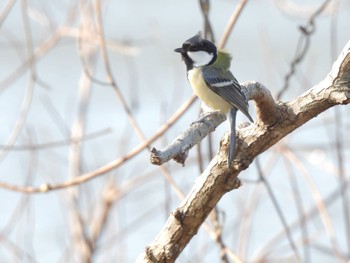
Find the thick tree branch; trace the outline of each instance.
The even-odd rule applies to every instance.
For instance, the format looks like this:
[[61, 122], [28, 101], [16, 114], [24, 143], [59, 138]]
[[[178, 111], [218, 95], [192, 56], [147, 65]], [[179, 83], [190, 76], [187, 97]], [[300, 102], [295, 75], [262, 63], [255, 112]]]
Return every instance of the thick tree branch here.
[[[207, 216], [224, 194], [240, 186], [240, 182], [237, 177], [241, 171], [247, 168], [257, 156], [275, 144], [287, 135], [296, 129], [332, 106], [350, 103], [350, 40], [346, 45], [330, 72], [324, 80], [291, 102], [285, 103], [281, 102], [275, 103], [267, 90], [261, 84], [254, 82], [247, 83], [247, 97], [255, 100], [257, 107], [257, 120], [254, 124], [238, 130], [237, 135], [237, 153], [234, 163], [229, 171], [226, 164], [227, 160], [228, 134], [223, 137], [220, 149], [201, 176], [197, 178], [194, 186], [186, 198], [172, 214], [168, 219], [164, 227], [155, 239], [138, 258], [138, 262], [174, 262], [190, 240], [196, 233]], [[178, 149], [184, 149], [186, 153], [194, 144], [196, 140], [190, 141], [191, 134], [189, 131], [163, 151], [152, 151], [158, 154], [157, 158], [164, 157], [171, 147]], [[196, 132], [200, 138], [205, 137], [205, 133], [213, 131], [224, 119], [220, 118], [214, 125], [202, 121], [192, 125], [201, 130]], [[168, 155], [164, 160], [170, 160]], [[161, 159], [158, 165], [165, 161]]]

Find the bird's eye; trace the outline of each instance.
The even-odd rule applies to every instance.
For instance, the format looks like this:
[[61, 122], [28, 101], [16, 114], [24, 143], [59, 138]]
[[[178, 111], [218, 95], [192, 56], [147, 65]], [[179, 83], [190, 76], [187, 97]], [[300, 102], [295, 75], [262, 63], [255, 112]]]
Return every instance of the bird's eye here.
[[181, 47], [185, 50], [189, 50], [191, 45], [190, 43], [186, 42], [182, 44], [184, 45]]

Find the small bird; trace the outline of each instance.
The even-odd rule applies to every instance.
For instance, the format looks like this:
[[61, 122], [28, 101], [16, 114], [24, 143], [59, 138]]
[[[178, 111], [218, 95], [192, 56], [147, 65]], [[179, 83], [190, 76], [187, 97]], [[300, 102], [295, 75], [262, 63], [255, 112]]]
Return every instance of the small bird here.
[[228, 167], [229, 169], [234, 158], [235, 146], [235, 139], [236, 119], [237, 109], [244, 113], [247, 118], [252, 122], [254, 122], [248, 111], [248, 103], [244, 95], [241, 90], [241, 86], [233, 75], [229, 70], [232, 58], [230, 54], [220, 50], [218, 51], [216, 46], [208, 40], [202, 38], [200, 31], [199, 33], [184, 42], [182, 46], [173, 51], [180, 53], [187, 68], [187, 78], [195, 93], [206, 106], [213, 110], [217, 110], [226, 115], [229, 122], [230, 140], [230, 144], [228, 156]]

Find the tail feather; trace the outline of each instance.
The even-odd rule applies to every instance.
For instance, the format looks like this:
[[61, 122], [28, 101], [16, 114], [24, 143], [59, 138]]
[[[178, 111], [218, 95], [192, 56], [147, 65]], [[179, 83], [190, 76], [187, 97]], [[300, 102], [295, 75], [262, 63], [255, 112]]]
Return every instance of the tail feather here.
[[235, 150], [236, 125], [236, 119], [237, 109], [235, 108], [233, 108], [228, 112], [227, 117], [229, 123], [230, 141], [228, 156], [228, 167], [229, 169], [231, 165], [234, 158]]

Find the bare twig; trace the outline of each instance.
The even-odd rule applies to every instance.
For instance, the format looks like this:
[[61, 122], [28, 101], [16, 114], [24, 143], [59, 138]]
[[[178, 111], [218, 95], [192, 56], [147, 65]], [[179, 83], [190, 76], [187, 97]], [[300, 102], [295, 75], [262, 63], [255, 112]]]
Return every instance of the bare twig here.
[[43, 183], [40, 187], [27, 186], [23, 186], [15, 185], [4, 182], [0, 182], [0, 187], [3, 188], [14, 191], [19, 192], [31, 194], [34, 193], [45, 193], [49, 191], [63, 189], [81, 184], [95, 178], [107, 173], [123, 164], [144, 150], [150, 145], [164, 134], [184, 113], [193, 104], [197, 97], [192, 96], [189, 100], [182, 105], [167, 121], [164, 125], [162, 125], [154, 135], [149, 139], [140, 144], [128, 153], [121, 157], [104, 165], [97, 169], [61, 183], [54, 184], [50, 183]]
[[319, 211], [320, 216], [324, 225], [324, 227], [332, 245], [333, 250], [335, 255], [340, 262], [346, 262], [342, 255], [339, 248], [340, 248], [336, 238], [335, 232], [326, 206], [317, 187], [315, 183], [307, 172], [305, 168], [301, 163], [297, 156], [288, 149], [284, 148], [284, 151], [290, 160], [294, 162], [301, 171], [304, 176], [312, 194], [315, 204]]
[[[73, 250], [78, 253], [79, 261], [83, 262], [90, 263], [92, 255], [91, 239], [89, 234], [86, 230], [88, 225], [79, 206], [79, 202], [80, 188], [68, 188], [70, 211], [69, 209], [70, 221], [70, 226], [75, 249]], [[90, 100], [91, 88], [91, 79], [82, 71], [79, 81], [78, 94], [78, 108], [77, 113], [71, 127], [71, 137], [83, 137], [85, 132], [86, 118], [87, 111]], [[83, 146], [82, 141], [77, 141], [70, 144], [69, 151], [69, 165], [68, 163], [69, 178], [73, 180], [81, 175], [82, 163], [82, 148]], [[91, 8], [91, 4], [85, 4], [80, 0], [81, 25], [86, 28], [91, 28], [92, 24], [92, 19], [90, 16]], [[90, 46], [84, 51], [89, 63], [93, 64], [94, 61], [97, 55], [97, 46]]]
[[293, 76], [296, 70], [296, 66], [303, 60], [308, 50], [310, 44], [311, 36], [315, 31], [316, 26], [315, 24], [315, 20], [322, 12], [326, 7], [331, 0], [325, 0], [320, 6], [311, 16], [308, 21], [307, 25], [298, 27], [300, 28], [301, 33], [296, 51], [295, 57], [291, 63], [290, 70], [286, 76], [285, 77], [285, 83], [283, 87], [279, 92], [277, 95], [277, 100], [280, 100], [283, 94], [288, 90], [290, 77], [291, 78]]
[[[240, 229], [238, 239], [237, 238], [238, 245], [237, 252], [238, 250], [238, 255], [247, 261], [247, 257], [250, 253], [249, 254], [250, 239], [253, 233], [253, 227], [254, 227], [253, 223], [254, 217], [257, 213], [259, 204], [263, 202], [264, 198], [262, 198], [263, 194], [263, 188], [261, 184], [261, 180], [258, 178], [255, 182], [248, 181], [242, 178], [243, 184], [250, 183], [256, 184], [252, 190], [251, 194], [252, 193], [250, 198], [243, 197], [245, 200], [243, 209], [242, 214], [238, 220], [243, 223], [240, 225]], [[265, 161], [263, 172], [265, 174], [271, 174], [274, 167], [278, 160], [278, 155], [274, 154], [271, 154], [267, 161]]]
[[272, 202], [275, 208], [279, 218], [286, 232], [286, 235], [290, 245], [295, 255], [298, 262], [301, 262], [301, 258], [298, 251], [297, 247], [292, 237], [292, 235], [291, 231], [283, 214], [283, 212], [273, 192], [273, 190], [271, 186], [265, 177], [263, 173], [260, 165], [259, 158], [256, 158], [256, 162], [255, 162], [257, 169], [257, 170], [259, 177], [265, 186], [265, 187]]
[[[256, 253], [258, 255], [253, 255], [253, 261], [259, 261], [263, 258], [262, 254], [266, 253], [268, 247], [275, 247], [282, 242], [282, 241], [285, 237], [285, 233], [284, 230], [282, 230], [271, 238], [269, 242], [266, 242], [264, 246]], [[290, 227], [292, 231], [294, 231], [300, 228], [304, 221], [310, 221], [316, 217], [319, 216], [319, 209], [316, 204], [315, 206], [308, 210], [302, 217], [303, 218], [299, 218], [291, 223], [290, 222]], [[328, 207], [333, 204], [337, 202], [339, 200], [340, 194], [339, 189], [336, 189], [333, 191], [323, 199], [325, 204]], [[307, 243], [310, 242], [311, 238], [306, 239], [308, 240], [304, 240], [302, 241]], [[350, 183], [348, 180], [347, 185], [349, 188]]]
[[69, 145], [69, 144], [81, 141], [86, 141], [91, 140], [104, 135], [108, 134], [112, 132], [112, 128], [108, 128], [88, 134], [83, 135], [83, 137], [72, 137], [68, 139], [64, 140], [50, 141], [52, 142], [42, 143], [32, 144], [14, 145], [10, 147], [6, 145], [0, 145], [0, 147], [10, 151], [22, 151], [35, 150], [39, 151], [40, 150], [44, 150], [52, 148], [61, 147]]
[[341, 199], [343, 207], [344, 220], [347, 244], [348, 248], [350, 252], [350, 219], [349, 200], [348, 196], [346, 183], [347, 179], [345, 171], [344, 154], [344, 138], [342, 132], [343, 126], [342, 122], [341, 113], [339, 109], [335, 108], [334, 110], [335, 118], [335, 130], [336, 148], [336, 152], [339, 180], [339, 187], [341, 194]]
[[20, 65], [1, 82], [0, 83], [0, 93], [4, 91], [9, 85], [15, 81], [17, 81], [20, 76], [24, 74], [30, 65], [31, 61], [35, 60], [37, 62], [49, 52], [53, 49], [53, 47], [57, 45], [62, 38], [67, 33], [67, 29], [64, 25], [69, 25], [75, 18], [78, 12], [76, 10], [76, 4], [77, 3], [73, 2], [72, 7], [68, 13], [64, 24], [55, 31], [36, 48], [34, 52]]
[[35, 58], [33, 55], [33, 49], [31, 31], [29, 26], [29, 22], [27, 8], [27, 4], [26, 0], [22, 1], [22, 17], [25, 35], [27, 49], [28, 57], [33, 58], [28, 61], [29, 66], [30, 70], [30, 74], [26, 90], [24, 96], [20, 113], [17, 119], [13, 129], [6, 142], [4, 147], [0, 149], [0, 160], [2, 160], [6, 155], [9, 149], [13, 146], [21, 132], [25, 122], [28, 113], [30, 108], [31, 103], [34, 90], [34, 87], [36, 79], [35, 63]]
[[[305, 213], [304, 211], [305, 211], [303, 204], [302, 199], [297, 182], [296, 177], [293, 171], [293, 168], [289, 161], [285, 158], [283, 158], [288, 174], [290, 182], [292, 189], [293, 195], [297, 209], [299, 217], [301, 220], [302, 239], [305, 243], [309, 238], [308, 237], [308, 231], [307, 224], [306, 220], [302, 220], [303, 217]], [[303, 248], [304, 261], [305, 263], [310, 262], [310, 250], [307, 245], [304, 245]]]
[[108, 58], [107, 47], [104, 32], [101, 9], [100, 0], [95, 0], [95, 10], [97, 21], [97, 29], [99, 37], [102, 56], [104, 63], [106, 71], [107, 77], [108, 82], [116, 93], [117, 97], [119, 100], [130, 122], [136, 133], [141, 140], [142, 141], [146, 141], [144, 134], [136, 120], [121, 91], [117, 84], [116, 80], [115, 80], [110, 67], [109, 56]]
[[16, 2], [16, 0], [8, 0], [4, 6], [3, 7], [0, 14], [0, 28], [1, 28], [3, 23], [6, 19], [8, 15], [12, 9], [14, 5]]
[[233, 11], [228, 23], [222, 37], [218, 46], [221, 50], [225, 46], [229, 36], [238, 18], [247, 2], [247, 0], [241, 0], [237, 5], [234, 11]]
[[210, 1], [208, 0], [199, 0], [199, 2], [204, 20], [204, 37], [211, 40], [211, 42], [215, 43], [215, 36], [210, 22], [209, 15], [210, 5]]

